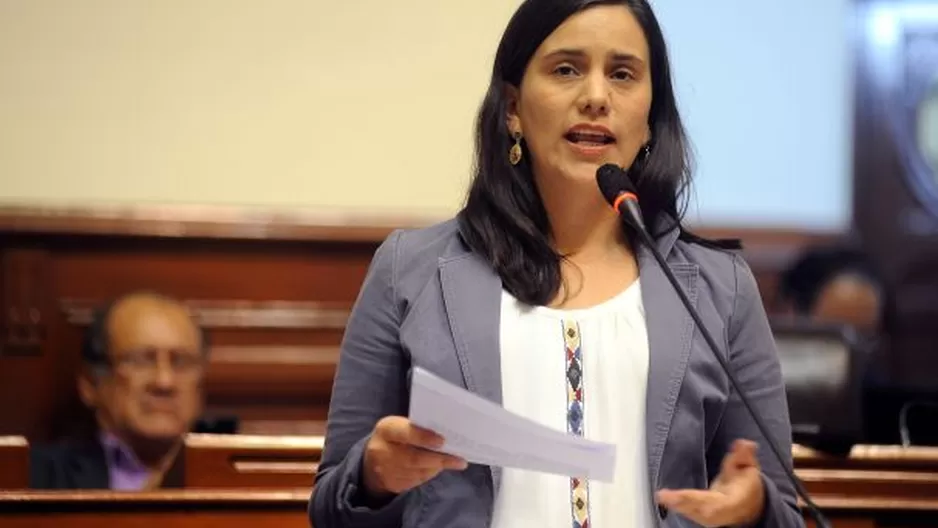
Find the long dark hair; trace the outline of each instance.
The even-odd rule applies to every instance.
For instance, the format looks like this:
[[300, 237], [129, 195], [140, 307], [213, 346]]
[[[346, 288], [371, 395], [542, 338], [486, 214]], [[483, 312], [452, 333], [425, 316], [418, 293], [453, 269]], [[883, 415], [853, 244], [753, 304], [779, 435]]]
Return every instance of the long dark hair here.
[[658, 21], [646, 0], [526, 0], [513, 15], [503, 35], [496, 54], [490, 85], [477, 117], [475, 172], [464, 207], [458, 216], [461, 233], [469, 246], [489, 261], [501, 278], [506, 290], [523, 302], [534, 305], [547, 304], [561, 285], [560, 261], [564, 258], [554, 250], [549, 241], [549, 221], [535, 184], [526, 154], [517, 166], [510, 165], [507, 153], [514, 141], [510, 136], [507, 124], [508, 101], [506, 95], [506, 86], [519, 87], [530, 59], [543, 41], [571, 15], [599, 5], [622, 5], [629, 9], [642, 27], [649, 47], [653, 99], [649, 117], [653, 145], [646, 155], [640, 154], [629, 170], [639, 191], [643, 216], [654, 237], [659, 237], [678, 228], [683, 240], [730, 248], [736, 244], [706, 241], [686, 231], [681, 224], [687, 201], [686, 192], [691, 180], [691, 160], [686, 136], [673, 91], [667, 49]]

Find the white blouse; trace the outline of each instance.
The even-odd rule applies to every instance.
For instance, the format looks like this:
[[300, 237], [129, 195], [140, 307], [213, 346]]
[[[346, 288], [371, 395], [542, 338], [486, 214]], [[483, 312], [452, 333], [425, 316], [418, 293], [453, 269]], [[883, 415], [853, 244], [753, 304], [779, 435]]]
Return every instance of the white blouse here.
[[593, 528], [656, 527], [653, 499], [650, 491], [645, 440], [645, 411], [649, 348], [639, 280], [615, 297], [589, 309], [563, 310], [525, 305], [506, 292], [502, 293], [500, 331], [503, 404], [506, 409], [550, 427], [617, 445], [614, 483], [603, 483], [504, 467], [500, 491], [495, 500], [493, 528], [577, 528], [585, 525]]

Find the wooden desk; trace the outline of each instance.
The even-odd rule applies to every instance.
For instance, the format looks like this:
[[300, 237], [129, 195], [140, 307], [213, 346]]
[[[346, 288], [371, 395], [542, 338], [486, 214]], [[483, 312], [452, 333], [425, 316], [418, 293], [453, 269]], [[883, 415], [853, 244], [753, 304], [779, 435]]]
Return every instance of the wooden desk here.
[[[832, 505], [849, 507], [865, 505], [899, 505], [912, 510], [934, 510], [938, 516], [938, 449], [927, 447], [875, 446], [861, 445], [854, 448], [848, 458], [828, 456], [797, 446], [793, 450], [796, 472], [816, 501], [823, 500]], [[938, 526], [938, 517], [934, 525]]]
[[[97, 528], [103, 525], [132, 528], [309, 528], [306, 510], [310, 491], [305, 489], [275, 491], [245, 490], [190, 490], [134, 493], [102, 492], [0, 492], [0, 516], [3, 528]], [[831, 500], [818, 500], [835, 528], [932, 528], [938, 525], [938, 510], [920, 510], [905, 504], [879, 504], [854, 507], [836, 507]]]
[[[322, 437], [271, 437], [236, 435], [189, 435], [186, 441], [186, 490], [140, 493], [91, 492], [77, 493], [31, 492], [0, 492], [0, 514], [3, 526], [99, 526], [104, 523], [142, 528], [209, 527], [237, 528], [239, 522], [253, 528], [307, 526], [306, 505], [323, 446]], [[794, 452], [796, 471], [815, 501], [838, 528], [918, 528], [938, 526], [938, 449], [894, 446], [856, 446], [848, 458], [831, 457], [796, 445]], [[26, 446], [24, 440], [0, 442], [0, 462], [22, 460], [22, 474], [26, 472]]]
[[[837, 527], [853, 528], [938, 526], [938, 448], [903, 448], [899, 446], [856, 446], [848, 458], [833, 457], [796, 445], [793, 451], [797, 472], [814, 500]], [[274, 488], [310, 486], [322, 450], [322, 439], [313, 437], [267, 437], [191, 435], [187, 441], [187, 486], [213, 488], [235, 487]]]
[[185, 488], [263, 488], [272, 489], [312, 487], [314, 476], [320, 460], [323, 446], [323, 437], [278, 437], [238, 435], [189, 434], [185, 442]]
[[47, 527], [98, 528], [105, 526], [130, 528], [310, 528], [306, 512], [310, 489], [297, 490], [267, 491], [197, 491], [193, 490], [131, 493], [109, 492], [0, 492], [0, 523], [5, 528], [43, 528]]
[[796, 472], [814, 501], [837, 527], [852, 528], [888, 527], [892, 528], [913, 527], [921, 528], [938, 526], [938, 449], [929, 447], [913, 447], [860, 445], [853, 448], [849, 457], [844, 458], [825, 455], [797, 445], [793, 450]]

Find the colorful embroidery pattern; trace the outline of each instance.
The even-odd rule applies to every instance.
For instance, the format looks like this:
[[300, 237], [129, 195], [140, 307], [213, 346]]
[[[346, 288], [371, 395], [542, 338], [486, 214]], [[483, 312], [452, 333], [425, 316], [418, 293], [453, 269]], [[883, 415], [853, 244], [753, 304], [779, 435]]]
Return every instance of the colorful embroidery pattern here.
[[[579, 327], [576, 321], [564, 320], [562, 324], [565, 345], [567, 398], [567, 431], [578, 436], [583, 436], [584, 422], [584, 407], [583, 372]], [[573, 520], [572, 528], [589, 528], [590, 524], [589, 515], [589, 488], [587, 478], [571, 478], [571, 504]]]

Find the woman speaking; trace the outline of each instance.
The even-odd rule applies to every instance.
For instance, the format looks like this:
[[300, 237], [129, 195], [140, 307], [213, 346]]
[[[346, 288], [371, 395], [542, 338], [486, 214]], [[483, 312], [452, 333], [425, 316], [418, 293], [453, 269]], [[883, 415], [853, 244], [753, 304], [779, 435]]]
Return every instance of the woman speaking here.
[[[347, 325], [331, 401], [324, 450], [310, 503], [309, 516], [315, 528], [362, 527], [515, 527], [804, 526], [791, 485], [765, 441], [655, 259], [626, 228], [597, 188], [596, 170], [609, 162], [625, 169], [638, 190], [643, 218], [667, 263], [692, 300], [746, 395], [766, 422], [774, 443], [791, 452], [790, 426], [782, 377], [771, 333], [751, 270], [731, 248], [693, 236], [680, 222], [691, 172], [683, 126], [676, 106], [665, 42], [647, 0], [526, 0], [513, 15], [499, 45], [490, 84], [477, 120], [475, 173], [465, 205], [456, 218], [429, 228], [394, 232], [377, 250]], [[618, 446], [613, 483], [474, 464], [435, 451], [443, 439], [408, 422], [408, 375], [416, 365], [541, 424]]]

